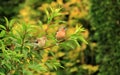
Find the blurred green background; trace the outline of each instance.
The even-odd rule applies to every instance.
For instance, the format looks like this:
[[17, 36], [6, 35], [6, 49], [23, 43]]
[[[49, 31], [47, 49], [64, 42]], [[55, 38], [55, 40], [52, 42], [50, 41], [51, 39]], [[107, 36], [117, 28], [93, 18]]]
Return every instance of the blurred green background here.
[[5, 23], [4, 17], [7, 17], [9, 20], [15, 18], [19, 19], [20, 21], [24, 21], [27, 23], [34, 24], [38, 24], [38, 23], [40, 19], [43, 23], [45, 23], [47, 19], [44, 15], [45, 15], [45, 9], [51, 6], [51, 7], [55, 7], [57, 8], [58, 6], [62, 7], [62, 14], [63, 14], [60, 18], [56, 18], [56, 20], [59, 19], [63, 20], [68, 22], [66, 23], [70, 28], [71, 34], [74, 30], [75, 25], [78, 24], [82, 25], [85, 29], [86, 30], [83, 34], [84, 38], [86, 39], [88, 43], [87, 45], [83, 43], [80, 42], [81, 46], [80, 48], [73, 50], [66, 50], [64, 49], [56, 50], [56, 46], [54, 49], [53, 47], [53, 53], [54, 51], [56, 58], [60, 60], [60, 62], [64, 68], [60, 68], [56, 71], [52, 71], [45, 73], [40, 74], [43, 75], [119, 75], [120, 73], [119, 68], [120, 70], [120, 0], [0, 0], [0, 23], [3, 24]]

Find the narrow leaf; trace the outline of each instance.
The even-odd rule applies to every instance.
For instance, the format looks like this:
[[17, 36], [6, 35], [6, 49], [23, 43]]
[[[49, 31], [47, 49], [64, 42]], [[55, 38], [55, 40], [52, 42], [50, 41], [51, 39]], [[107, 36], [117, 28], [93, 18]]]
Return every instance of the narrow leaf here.
[[4, 29], [5, 30], [6, 30], [5, 26], [1, 25], [0, 26], [0, 30]]
[[6, 22], [6, 27], [10, 28], [9, 27], [9, 22], [7, 18], [5, 16], [4, 18]]
[[79, 40], [87, 44], [89, 43], [81, 36], [80, 38], [79, 36]]

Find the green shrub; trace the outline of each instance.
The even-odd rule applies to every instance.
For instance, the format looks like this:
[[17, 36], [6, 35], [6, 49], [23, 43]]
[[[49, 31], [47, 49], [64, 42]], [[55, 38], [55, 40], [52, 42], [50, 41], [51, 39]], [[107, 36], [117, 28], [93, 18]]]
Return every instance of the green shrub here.
[[0, 20], [0, 24], [1, 22], [4, 23], [5, 22], [4, 19], [4, 17], [8, 17], [6, 18], [10, 19], [19, 13], [20, 5], [21, 4], [25, 1], [23, 0], [3, 0], [1, 1], [0, 2], [0, 15], [1, 19]]
[[[46, 23], [48, 28], [44, 30], [44, 26], [41, 21], [39, 25], [32, 25], [22, 22], [21, 24], [21, 21], [13, 19], [9, 22], [7, 18], [5, 18], [6, 22], [6, 24], [4, 25], [0, 25], [0, 31], [1, 29], [0, 38], [1, 38], [0, 43], [0, 74], [5, 75], [9, 75], [7, 74], [14, 75], [12, 74], [19, 75], [30, 75], [37, 74], [39, 75], [45, 72], [47, 72], [57, 70], [58, 67], [62, 67], [63, 68], [59, 62], [58, 62], [56, 57], [54, 53], [52, 51], [52, 47], [56, 46], [69, 49], [73, 49], [77, 48], [74, 45], [80, 46], [80, 45], [77, 40], [87, 43], [81, 34], [84, 30], [84, 28], [77, 26], [75, 32], [66, 39], [62, 40], [57, 40], [56, 36], [55, 38], [56, 31], [53, 29], [51, 29], [55, 32], [51, 34], [52, 33], [48, 32], [48, 29], [58, 25], [58, 24], [62, 22], [59, 20], [56, 22], [53, 21], [53, 17], [54, 18], [61, 15], [60, 10], [62, 9], [60, 8], [56, 9], [52, 8], [50, 8], [50, 11], [46, 10], [47, 18], [47, 23]], [[44, 43], [47, 45], [42, 46], [37, 42], [33, 42], [39, 38], [43, 37], [43, 36], [47, 38], [47, 42]], [[38, 36], [35, 36], [35, 33], [36, 27], [43, 31], [39, 32]], [[39, 40], [41, 41], [45, 40], [43, 39], [44, 40]], [[50, 33], [50, 34], [46, 34], [48, 33]], [[45, 34], [43, 34], [44, 32]], [[73, 42], [74, 44], [72, 44]]]
[[120, 0], [89, 0], [91, 1], [90, 18], [89, 17], [92, 26], [92, 30], [96, 31], [95, 32], [90, 34], [93, 34], [92, 39], [97, 42], [97, 46], [96, 53], [97, 51], [96, 60], [99, 65], [100, 65], [99, 70], [99, 74], [97, 75], [119, 75], [120, 71], [119, 72], [120, 66], [119, 68], [120, 64], [120, 53], [119, 55], [120, 51], [120, 12], [119, 14], [120, 8]]

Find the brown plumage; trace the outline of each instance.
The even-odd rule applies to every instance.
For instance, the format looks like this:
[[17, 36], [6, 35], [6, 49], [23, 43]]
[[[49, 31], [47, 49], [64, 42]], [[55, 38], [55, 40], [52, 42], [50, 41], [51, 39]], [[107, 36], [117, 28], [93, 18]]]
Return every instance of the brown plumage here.
[[56, 34], [56, 38], [57, 40], [61, 40], [65, 38], [66, 34], [66, 32], [65, 28], [60, 28]]
[[39, 47], [44, 47], [46, 43], [47, 38], [44, 36], [40, 38], [37, 38], [36, 43], [37, 43]]

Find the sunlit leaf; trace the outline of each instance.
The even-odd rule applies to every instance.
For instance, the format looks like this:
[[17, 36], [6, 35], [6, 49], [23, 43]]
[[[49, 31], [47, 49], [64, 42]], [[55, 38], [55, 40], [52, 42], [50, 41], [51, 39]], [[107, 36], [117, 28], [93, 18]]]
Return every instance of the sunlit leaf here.
[[49, 10], [45, 10], [45, 14], [46, 13], [48, 20], [50, 16], [50, 15], [48, 11]]
[[72, 41], [70, 41], [66, 43], [66, 46], [72, 49], [75, 49], [74, 42]]
[[53, 69], [53, 67], [50, 63], [46, 63], [46, 65], [49, 69]]
[[16, 21], [17, 20], [14, 19], [10, 20], [9, 27], [10, 29], [13, 28], [14, 24]]
[[38, 21], [40, 28], [44, 29], [43, 28], [43, 24], [42, 21]]
[[82, 36], [77, 39], [87, 44], [89, 43], [87, 42]]
[[30, 64], [28, 67], [33, 70], [38, 72], [41, 71], [47, 71], [47, 69], [41, 65], [39, 64], [35, 64], [37, 63], [33, 64]]
[[0, 40], [2, 52], [5, 52], [5, 46], [3, 42], [3, 41]]
[[55, 56], [55, 54], [51, 51], [48, 52], [53, 56]]
[[0, 37], [4, 37], [6, 33], [5, 30], [2, 30], [0, 33]]
[[9, 28], [9, 22], [7, 18], [5, 16], [4, 18], [6, 22], [6, 27]]
[[0, 72], [0, 75], [6, 75], [4, 73]]
[[6, 30], [6, 27], [4, 25], [0, 25], [0, 30], [4, 30], [2, 29]]

